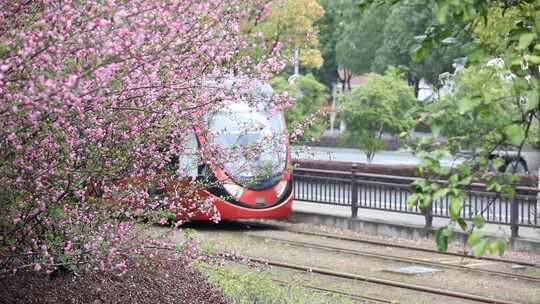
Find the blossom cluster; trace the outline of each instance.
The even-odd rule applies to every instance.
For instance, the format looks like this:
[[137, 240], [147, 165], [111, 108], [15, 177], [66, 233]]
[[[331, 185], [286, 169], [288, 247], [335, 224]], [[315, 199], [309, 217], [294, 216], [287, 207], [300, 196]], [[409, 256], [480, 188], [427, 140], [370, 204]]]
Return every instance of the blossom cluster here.
[[[217, 111], [245, 94], [242, 90], [231, 92], [219, 86], [208, 88], [208, 79], [228, 79], [231, 75], [264, 80], [285, 66], [275, 50], [260, 51], [266, 47], [259, 34], [243, 34], [240, 26], [253, 6], [242, 0], [185, 0], [23, 1], [0, 4], [0, 267], [3, 273], [26, 267], [52, 271], [62, 266], [125, 270], [126, 238], [133, 238], [132, 223], [135, 217], [160, 205], [188, 217], [198, 212], [215, 213], [211, 201], [196, 198], [197, 184], [172, 183], [168, 171], [173, 157], [186, 149], [189, 130], [205, 130], [204, 115]], [[174, 189], [161, 196], [150, 196], [148, 189], [156, 184]], [[131, 247], [138, 252], [145, 247], [134, 241]], [[275, 108], [281, 108], [286, 102], [275, 98]]]

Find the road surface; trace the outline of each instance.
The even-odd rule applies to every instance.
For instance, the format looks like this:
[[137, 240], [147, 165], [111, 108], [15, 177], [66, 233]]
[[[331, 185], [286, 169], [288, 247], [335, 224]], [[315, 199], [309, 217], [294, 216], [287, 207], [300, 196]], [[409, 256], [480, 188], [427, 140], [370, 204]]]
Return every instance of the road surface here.
[[[325, 160], [351, 162], [367, 163], [366, 154], [357, 149], [346, 148], [324, 147], [293, 146], [292, 155], [293, 159], [318, 160]], [[419, 163], [419, 159], [410, 152], [394, 151], [382, 151], [377, 153], [372, 161], [373, 164], [400, 165], [415, 165]], [[446, 158], [440, 162], [445, 166], [454, 166], [460, 163], [462, 161]]]

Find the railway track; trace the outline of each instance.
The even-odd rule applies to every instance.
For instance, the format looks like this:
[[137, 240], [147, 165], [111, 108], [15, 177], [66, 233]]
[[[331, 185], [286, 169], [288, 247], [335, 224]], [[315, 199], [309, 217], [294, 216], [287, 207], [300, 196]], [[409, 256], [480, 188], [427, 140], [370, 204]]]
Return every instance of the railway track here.
[[[302, 284], [301, 287], [319, 292], [322, 292], [334, 294], [350, 298], [356, 300], [360, 300], [367, 304], [389, 304], [396, 303], [393, 301], [375, 297], [369, 296], [361, 295], [344, 292], [340, 290], [331, 289], [323, 287], [306, 284]], [[289, 285], [289, 282], [281, 280], [275, 279], [271, 279], [275, 282], [284, 286]]]
[[311, 236], [324, 237], [330, 239], [340, 240], [385, 247], [389, 247], [409, 250], [436, 254], [477, 260], [497, 262], [501, 263], [532, 267], [540, 269], [540, 264], [516, 260], [487, 257], [477, 257], [470, 255], [453, 252], [443, 252], [431, 249], [410, 246], [402, 244], [389, 244], [384, 242], [359, 238], [332, 235], [323, 233], [303, 231], [304, 230], [292, 229], [277, 225], [271, 224], [245, 221], [247, 222], [241, 222], [250, 226], [262, 228], [267, 228], [299, 234]]
[[[502, 304], [520, 304], [516, 302], [480, 296], [472, 294], [457, 292], [444, 289], [440, 289], [423, 286], [401, 282], [383, 279], [369, 277], [351, 273], [333, 271], [328, 269], [319, 268], [303, 265], [294, 264], [252, 257], [248, 259], [253, 262], [291, 270], [304, 271], [337, 278], [341, 278], [365, 282], [391, 287], [399, 288], [427, 293], [435, 295], [450, 297], [457, 299], [473, 301], [481, 303]], [[392, 302], [382, 299], [372, 299], [375, 301], [380, 301], [377, 303], [390, 303]]]
[[513, 279], [518, 279], [523, 281], [540, 283], [540, 277], [531, 276], [492, 270], [485, 269], [481, 269], [464, 265], [449, 264], [431, 261], [415, 258], [405, 257], [367, 251], [317, 244], [306, 242], [283, 239], [274, 237], [262, 236], [251, 234], [245, 234], [251, 237], [267, 239], [300, 247], [309, 248], [328, 251], [348, 254], [378, 259], [388, 260], [406, 263], [417, 264], [434, 267], [459, 270], [479, 273]]

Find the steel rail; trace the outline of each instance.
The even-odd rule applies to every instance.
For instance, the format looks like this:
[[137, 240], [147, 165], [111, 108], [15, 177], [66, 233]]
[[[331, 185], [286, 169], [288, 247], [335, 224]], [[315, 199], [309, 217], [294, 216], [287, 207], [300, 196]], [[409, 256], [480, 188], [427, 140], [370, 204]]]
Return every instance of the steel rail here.
[[446, 264], [438, 262], [406, 257], [402, 257], [398, 256], [352, 249], [338, 247], [291, 240], [250, 234], [245, 234], [254, 237], [268, 239], [302, 247], [343, 253], [379, 259], [389, 260], [407, 263], [427, 265], [435, 267], [451, 269], [468, 271], [498, 276], [532, 282], [536, 282], [540, 283], [540, 277], [528, 276], [529, 275], [516, 274], [505, 272], [470, 267], [463, 265]]
[[474, 301], [483, 303], [500, 304], [520, 304], [516, 302], [491, 298], [487, 297], [464, 293], [441, 289], [434, 288], [412, 284], [389, 280], [369, 277], [351, 273], [339, 272], [326, 269], [288, 263], [251, 257], [247, 258], [252, 262], [283, 268], [308, 272], [342, 278], [360, 281], [399, 288], [423, 292], [433, 294]]
[[480, 260], [499, 262], [501, 263], [510, 264], [540, 268], [540, 264], [516, 260], [504, 259], [488, 257], [478, 257], [452, 252], [443, 252], [431, 249], [411, 246], [402, 244], [389, 244], [384, 242], [359, 238], [332, 235], [323, 233], [303, 231], [298, 229], [290, 229], [286, 227], [273, 224], [263, 223], [248, 221], [242, 221], [245, 225], [254, 226], [262, 228], [268, 228], [299, 234], [322, 237], [333, 239], [367, 244], [380, 246], [397, 248], [443, 255]]
[[[388, 300], [384, 299], [350, 293], [338, 290], [332, 289], [306, 284], [302, 284], [298, 286], [305, 288], [320, 291], [339, 295], [355, 299], [361, 300], [378, 303], [388, 303], [390, 304], [395, 302]], [[277, 284], [285, 285], [289, 286], [289, 282], [277, 279], [272, 279], [272, 281], [279, 283]]]
[[400, 244], [390, 244], [378, 241], [356, 238], [341, 236], [335, 236], [322, 233], [302, 231], [294, 229], [286, 229], [279, 228], [279, 230], [300, 234], [323, 237], [340, 240], [369, 244], [387, 247], [391, 247], [403, 249], [407, 249], [416, 251], [427, 252], [436, 254], [453, 256], [473, 259], [497, 262], [509, 264], [514, 264], [524, 266], [528, 266], [538, 268], [540, 268], [539, 264], [528, 262], [516, 260], [504, 259], [488, 257], [476, 257], [471, 255], [467, 255], [454, 252], [443, 252], [436, 250]]

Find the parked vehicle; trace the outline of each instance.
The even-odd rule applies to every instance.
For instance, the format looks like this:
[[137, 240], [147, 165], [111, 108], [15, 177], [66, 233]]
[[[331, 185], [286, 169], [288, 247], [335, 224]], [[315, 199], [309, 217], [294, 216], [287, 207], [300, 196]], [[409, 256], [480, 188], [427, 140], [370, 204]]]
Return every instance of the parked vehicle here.
[[540, 166], [540, 151], [530, 148], [526, 148], [520, 152], [518, 156], [518, 150], [496, 150], [491, 154], [491, 158], [501, 158], [505, 160], [505, 164], [500, 168], [501, 171], [511, 173], [523, 173], [530, 172], [537, 173]]

